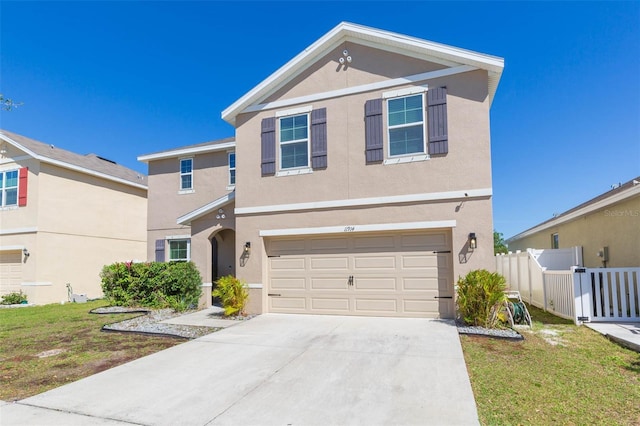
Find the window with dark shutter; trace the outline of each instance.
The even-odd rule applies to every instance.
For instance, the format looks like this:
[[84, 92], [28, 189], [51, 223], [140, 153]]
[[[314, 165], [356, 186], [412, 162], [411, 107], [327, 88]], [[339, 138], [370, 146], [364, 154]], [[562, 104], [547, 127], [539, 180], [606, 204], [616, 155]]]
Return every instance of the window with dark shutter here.
[[27, 205], [27, 193], [28, 173], [28, 169], [29, 168], [26, 167], [19, 169], [18, 202], [18, 206], [22, 207]]
[[446, 87], [440, 87], [438, 88], [429, 88], [427, 93], [428, 131], [429, 135], [428, 142], [429, 147], [427, 152], [431, 155], [443, 155], [448, 153], [448, 140], [447, 117], [447, 91]]
[[326, 107], [311, 111], [311, 154], [312, 160], [311, 164], [313, 169], [322, 169], [327, 167], [327, 130]]
[[165, 260], [165, 241], [164, 239], [160, 239], [155, 241], [155, 261], [158, 262], [164, 262]]
[[276, 117], [269, 117], [262, 120], [261, 127], [261, 168], [262, 176], [275, 175], [276, 140], [275, 129]]
[[365, 102], [365, 139], [366, 163], [374, 163], [383, 161], [383, 132], [382, 99], [374, 99]]

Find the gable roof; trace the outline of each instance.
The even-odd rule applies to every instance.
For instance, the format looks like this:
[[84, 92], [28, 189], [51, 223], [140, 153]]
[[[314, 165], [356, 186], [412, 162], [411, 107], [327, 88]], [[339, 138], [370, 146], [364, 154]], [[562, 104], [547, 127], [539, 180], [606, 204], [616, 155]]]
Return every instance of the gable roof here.
[[46, 163], [127, 185], [147, 190], [147, 177], [145, 175], [94, 154], [81, 155], [5, 130], [0, 130], [0, 139], [40, 161]]
[[176, 223], [180, 225], [191, 225], [192, 221], [200, 218], [210, 213], [235, 201], [235, 191], [233, 191], [201, 207], [178, 218], [177, 217]]
[[489, 98], [491, 103], [497, 89], [505, 61], [501, 58], [391, 32], [346, 22], [342, 22], [335, 27], [223, 111], [221, 115], [224, 120], [235, 126], [235, 117], [248, 107], [260, 102], [281, 88], [327, 53], [345, 41], [356, 43], [375, 48], [437, 63], [451, 67], [465, 65], [473, 69], [484, 69], [488, 71], [489, 77]]
[[138, 161], [145, 162], [162, 159], [179, 157], [204, 153], [211, 152], [222, 151], [235, 148], [235, 137], [227, 137], [227, 138], [201, 143], [176, 148], [143, 155], [137, 157]]
[[559, 225], [595, 211], [604, 208], [633, 197], [640, 196], [640, 176], [604, 193], [554, 217], [507, 239], [507, 243], [526, 237], [543, 230]]

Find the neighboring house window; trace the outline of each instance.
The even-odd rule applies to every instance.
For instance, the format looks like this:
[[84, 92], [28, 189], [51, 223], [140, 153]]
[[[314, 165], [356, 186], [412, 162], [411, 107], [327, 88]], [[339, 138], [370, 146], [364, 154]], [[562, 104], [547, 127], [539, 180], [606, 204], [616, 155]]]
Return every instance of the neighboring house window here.
[[18, 206], [18, 182], [19, 174], [18, 170], [9, 170], [11, 171], [0, 172], [0, 207], [14, 206]]
[[425, 152], [424, 143], [424, 121], [423, 94], [387, 99], [388, 134], [389, 156], [397, 156]]
[[190, 261], [190, 240], [186, 239], [184, 240], [169, 240], [169, 261]]
[[309, 167], [309, 114], [303, 114], [291, 116], [283, 117], [279, 119], [279, 134], [280, 156], [280, 169], [287, 169]]
[[236, 183], [236, 156], [235, 152], [230, 152], [228, 153], [229, 175], [229, 185], [233, 187]]
[[190, 159], [180, 159], [180, 190], [189, 190], [193, 188], [193, 159], [189, 158]]
[[554, 249], [558, 249], [559, 247], [559, 237], [558, 233], [553, 233], [551, 236], [551, 248]]

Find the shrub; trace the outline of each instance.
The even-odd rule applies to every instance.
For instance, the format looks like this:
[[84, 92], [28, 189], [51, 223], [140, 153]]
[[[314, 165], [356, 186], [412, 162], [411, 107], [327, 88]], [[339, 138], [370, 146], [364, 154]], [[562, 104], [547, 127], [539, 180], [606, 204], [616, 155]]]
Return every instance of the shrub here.
[[216, 282], [216, 288], [212, 291], [212, 295], [221, 300], [224, 310], [225, 316], [230, 316], [236, 314], [240, 314], [244, 313], [244, 309], [248, 296], [248, 292], [243, 282], [231, 275], [227, 275], [218, 279]]
[[2, 300], [0, 304], [5, 305], [20, 304], [27, 303], [27, 296], [21, 291], [17, 292], [13, 292], [2, 296]]
[[497, 273], [491, 273], [486, 270], [476, 270], [468, 273], [465, 277], [458, 280], [457, 287], [457, 303], [459, 314], [463, 321], [467, 324], [489, 328], [494, 328], [499, 325], [498, 314], [501, 308], [507, 300], [505, 295], [506, 281], [504, 277]]
[[111, 305], [130, 306], [139, 306], [153, 308], [172, 308], [177, 311], [182, 311], [197, 306], [198, 300], [201, 294], [201, 277], [193, 262], [155, 262], [143, 263], [119, 262], [104, 266], [101, 275], [103, 293]]

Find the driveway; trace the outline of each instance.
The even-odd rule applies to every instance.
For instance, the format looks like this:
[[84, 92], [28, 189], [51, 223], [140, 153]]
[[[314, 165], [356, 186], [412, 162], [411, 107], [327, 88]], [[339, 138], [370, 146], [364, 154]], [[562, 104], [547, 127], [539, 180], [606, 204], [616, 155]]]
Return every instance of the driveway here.
[[243, 323], [114, 368], [76, 382], [12, 404], [6, 403], [0, 407], [1, 425], [28, 424], [66, 425], [81, 424], [208, 425], [228, 424], [243, 425], [450, 424], [478, 424], [476, 408], [456, 328], [451, 321], [415, 319], [265, 314]]

